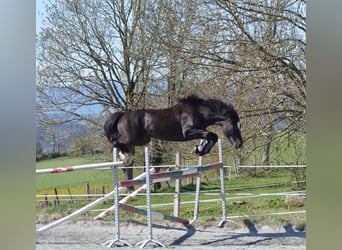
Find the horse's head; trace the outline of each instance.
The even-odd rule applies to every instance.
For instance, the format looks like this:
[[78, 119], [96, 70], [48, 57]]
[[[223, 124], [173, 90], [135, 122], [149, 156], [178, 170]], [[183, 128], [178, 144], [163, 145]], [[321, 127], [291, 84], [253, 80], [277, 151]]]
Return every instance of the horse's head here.
[[241, 138], [240, 124], [240, 120], [238, 115], [236, 111], [233, 108], [230, 113], [229, 118], [226, 119], [223, 123], [223, 132], [224, 134], [229, 140], [233, 146], [233, 147], [237, 149], [242, 147], [243, 143], [242, 136]]

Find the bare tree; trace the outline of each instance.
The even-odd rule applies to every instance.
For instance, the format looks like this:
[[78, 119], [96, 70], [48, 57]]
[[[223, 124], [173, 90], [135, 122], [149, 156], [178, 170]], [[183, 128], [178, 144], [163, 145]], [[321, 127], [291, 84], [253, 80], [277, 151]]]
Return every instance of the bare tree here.
[[[102, 131], [103, 116], [114, 110], [130, 110], [145, 105], [144, 100], [149, 84], [152, 80], [151, 69], [157, 58], [153, 52], [154, 38], [145, 36], [145, 17], [147, 1], [119, 0], [93, 1], [89, 0], [81, 1], [59, 1], [51, 0], [47, 10], [47, 24], [39, 35], [37, 41], [37, 86], [38, 100], [41, 105], [41, 113], [46, 113], [48, 123], [52, 120], [62, 123], [80, 122], [94, 124]], [[125, 170], [127, 179], [133, 178], [133, 168]], [[130, 161], [125, 165], [132, 165], [135, 161]]]
[[38, 92], [40, 101], [44, 103], [43, 109], [47, 112], [53, 110], [66, 113], [68, 117], [63, 120], [69, 122], [73, 119], [94, 121], [94, 117], [87, 117], [86, 107], [95, 106], [125, 110], [129, 110], [138, 106], [141, 98], [145, 95], [149, 78], [151, 65], [155, 59], [151, 53], [153, 41], [144, 38], [144, 1], [111, 1], [52, 1], [47, 10], [47, 24], [37, 38]]
[[244, 153], [241, 157], [245, 159], [255, 150], [259, 148], [264, 148], [264, 163], [268, 165], [270, 145], [276, 136], [285, 135], [278, 132], [283, 131], [289, 136], [296, 132], [305, 133], [306, 85], [306, 64], [305, 57], [306, 35], [306, 19], [305, 15], [306, 5], [305, 1], [254, 1], [250, 0], [242, 1], [217, 1], [203, 1], [207, 11], [207, 18], [203, 16], [206, 21], [206, 30], [214, 30], [216, 35], [212, 41], [207, 41], [208, 49], [199, 51], [189, 51], [189, 53], [196, 54], [205, 60], [200, 61], [210, 64], [211, 73], [214, 77], [211, 84], [215, 84], [213, 91], [219, 95], [228, 97], [236, 103], [237, 109], [241, 111], [245, 138], [247, 142], [258, 138], [259, 142], [254, 146], [246, 144]]
[[[154, 0], [56, 1], [52, 0], [47, 13], [47, 24], [37, 38], [37, 50], [38, 98], [46, 121], [52, 118], [45, 114], [52, 114], [58, 111], [64, 112], [68, 116], [58, 116], [59, 120], [70, 122], [77, 120], [98, 122], [106, 112], [113, 109], [128, 110], [139, 107], [163, 107], [172, 105], [177, 97], [194, 92], [204, 97], [214, 96], [234, 103], [242, 118], [245, 149], [237, 153], [229, 152], [242, 163], [258, 149], [264, 152], [264, 163], [268, 163], [271, 144], [281, 135], [290, 136], [298, 131], [305, 134], [306, 82], [306, 64], [305, 57], [306, 33], [305, 1], [297, 0], [232, 1], [214, 0], [164, 1]], [[89, 116], [89, 106], [99, 107], [99, 111]]]

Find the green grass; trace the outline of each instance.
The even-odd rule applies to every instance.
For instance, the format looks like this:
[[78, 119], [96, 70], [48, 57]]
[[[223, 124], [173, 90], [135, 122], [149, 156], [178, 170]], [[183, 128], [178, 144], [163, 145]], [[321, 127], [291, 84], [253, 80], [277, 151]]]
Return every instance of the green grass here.
[[[237, 197], [243, 197], [246, 193], [251, 194], [277, 193], [284, 192], [293, 191], [292, 178], [291, 174], [287, 171], [276, 171], [270, 170], [261, 176], [253, 177], [249, 177], [239, 176], [235, 177], [230, 181], [226, 179], [225, 184], [226, 194], [227, 198]], [[264, 209], [270, 208], [271, 209], [278, 208], [283, 209], [287, 209], [283, 196], [270, 196], [272, 197], [244, 199], [247, 203], [240, 206], [230, 205], [230, 209], [234, 212], [234, 207], [240, 207], [236, 212], [240, 212], [244, 213], [249, 212], [253, 212], [253, 209], [259, 208]], [[221, 195], [220, 190], [220, 183], [218, 179], [211, 179], [208, 184], [202, 177], [201, 190], [201, 200], [212, 199], [220, 199]], [[181, 201], [194, 201], [194, 197], [195, 185], [193, 184], [182, 185], [181, 192], [183, 193], [181, 196]], [[152, 204], [169, 203], [173, 203], [173, 195], [152, 195]], [[212, 203], [205, 203], [207, 204], [203, 210], [204, 214], [212, 214], [210, 210], [221, 212], [221, 201]], [[144, 197], [137, 197], [130, 201], [130, 205], [142, 205], [146, 202]], [[158, 192], [165, 193], [174, 193], [174, 187], [170, 188], [166, 187]], [[184, 205], [185, 209], [189, 206], [189, 212], [185, 212], [184, 216], [188, 216], [193, 211], [193, 205]], [[166, 213], [172, 213], [172, 206], [168, 208], [157, 208]], [[231, 203], [235, 200], [228, 200], [226, 204]], [[263, 187], [268, 185], [275, 185], [270, 187]], [[211, 190], [216, 190], [216, 192], [209, 191]]]
[[[102, 190], [102, 186], [113, 188], [113, 170], [106, 170], [92, 169], [90, 170], [86, 170], [64, 173], [52, 174], [36, 175], [36, 194], [54, 194], [54, 188], [57, 189], [59, 194], [67, 194], [67, 188], [71, 189], [71, 193], [78, 194], [86, 193], [86, 185], [88, 181], [92, 189]], [[85, 157], [87, 158], [69, 157], [61, 157], [58, 158], [37, 162], [36, 167], [38, 169], [43, 169], [59, 167], [75, 166], [79, 165], [109, 161], [102, 158]]]
[[[293, 191], [295, 187], [290, 183], [295, 180], [290, 171], [283, 169], [278, 170], [268, 169], [259, 175], [254, 177], [241, 175], [235, 175], [230, 179], [226, 179], [225, 184], [227, 200], [226, 204], [226, 208], [228, 216], [241, 215], [254, 215], [288, 211], [288, 208], [284, 200], [284, 196], [273, 196], [245, 199], [243, 195], [247, 193], [250, 194], [273, 193]], [[36, 176], [39, 178], [45, 176], [51, 183], [55, 183], [52, 178], [60, 178], [59, 187], [59, 193], [68, 193], [62, 191], [67, 186], [74, 191], [71, 193], [85, 194], [85, 182], [92, 181], [90, 186], [95, 186], [108, 185], [108, 192], [112, 190], [112, 170], [90, 170], [90, 173], [85, 173], [89, 171], [80, 171], [73, 173]], [[199, 216], [201, 223], [216, 223], [222, 217], [221, 201], [206, 203], [202, 201], [209, 199], [220, 199], [220, 183], [218, 177], [218, 170], [212, 170], [205, 173], [210, 181], [208, 183], [202, 176]], [[59, 206], [54, 207], [51, 199], [49, 207], [42, 206], [37, 208], [37, 221], [44, 222], [57, 219], [66, 215], [89, 203], [89, 201], [79, 201], [73, 205], [67, 197]], [[159, 195], [153, 192], [151, 200], [152, 204], [156, 204], [173, 203], [174, 184], [170, 181], [171, 187], [169, 187], [164, 183], [162, 189], [157, 193], [168, 193], [172, 195]], [[183, 179], [181, 191], [181, 202], [190, 201], [194, 201], [195, 181]], [[180, 217], [191, 219], [194, 215], [194, 204], [181, 204], [181, 210]], [[146, 200], [145, 196], [137, 196], [128, 202], [127, 205], [138, 206], [142, 206], [146, 204]], [[145, 218], [139, 215], [129, 213], [122, 211], [121, 213], [124, 220], [137, 220], [144, 222]], [[53, 188], [49, 188], [50, 183], [39, 183], [39, 189], [37, 184], [37, 193], [46, 193], [53, 194]], [[171, 216], [173, 212], [173, 205], [163, 207], [153, 208], [153, 211], [160, 212]], [[105, 209], [113, 205], [113, 200], [111, 199], [104, 204], [97, 205], [96, 209]], [[88, 219], [92, 219], [96, 214], [93, 212], [88, 212], [77, 218]], [[305, 214], [296, 219], [298, 224], [305, 223]], [[293, 207], [290, 211], [305, 210], [305, 207]], [[63, 159], [60, 162], [55, 159], [49, 161], [62, 164], [68, 159]], [[113, 220], [113, 214], [103, 218], [106, 220]], [[71, 176], [76, 173], [73, 178], [66, 178], [67, 174]], [[228, 198], [234, 198], [239, 196], [240, 198], [231, 200]], [[102, 181], [98, 178], [103, 174]], [[268, 185], [275, 185], [270, 187], [264, 187]], [[280, 218], [287, 218], [287, 216], [283, 216]], [[122, 174], [119, 179], [123, 179]]]

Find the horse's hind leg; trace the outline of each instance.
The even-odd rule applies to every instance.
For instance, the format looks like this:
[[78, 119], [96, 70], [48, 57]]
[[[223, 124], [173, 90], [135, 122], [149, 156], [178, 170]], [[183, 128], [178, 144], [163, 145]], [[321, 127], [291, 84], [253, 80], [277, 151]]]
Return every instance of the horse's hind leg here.
[[[119, 160], [123, 161], [124, 165], [125, 168], [122, 169], [125, 175], [125, 179], [128, 180], [134, 179], [133, 178], [133, 168], [131, 168], [134, 164], [135, 147], [129, 147], [126, 149], [121, 149], [119, 152]], [[127, 188], [128, 192], [130, 192], [134, 191], [134, 186], [128, 186]]]
[[[152, 141], [151, 146], [151, 163], [155, 170], [155, 173], [159, 173], [161, 168], [156, 166], [161, 165], [162, 161], [162, 148], [160, 144], [159, 143], [155, 143], [155, 141]], [[155, 192], [162, 187], [160, 182], [156, 182], [158, 183], [154, 183], [153, 188], [154, 186], [154, 192]]]

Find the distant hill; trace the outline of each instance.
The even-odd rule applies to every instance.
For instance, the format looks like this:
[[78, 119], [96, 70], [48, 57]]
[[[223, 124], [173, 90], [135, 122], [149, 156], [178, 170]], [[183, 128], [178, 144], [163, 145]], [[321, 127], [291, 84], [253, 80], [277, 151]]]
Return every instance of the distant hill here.
[[[88, 129], [86, 125], [76, 124], [64, 124], [60, 125], [52, 126], [47, 130], [51, 131], [55, 131], [54, 132], [53, 134], [57, 137], [56, 142], [58, 142], [59, 152], [66, 152], [73, 143], [74, 142], [73, 138], [78, 137], [82, 137]], [[43, 136], [44, 132], [40, 128], [36, 128], [36, 142], [38, 142], [41, 144], [43, 153], [48, 153], [53, 152], [54, 143], [53, 142], [53, 135], [49, 136], [50, 142], [51, 143], [45, 141]], [[72, 135], [74, 136], [69, 136]], [[45, 138], [47, 137], [46, 135]]]

